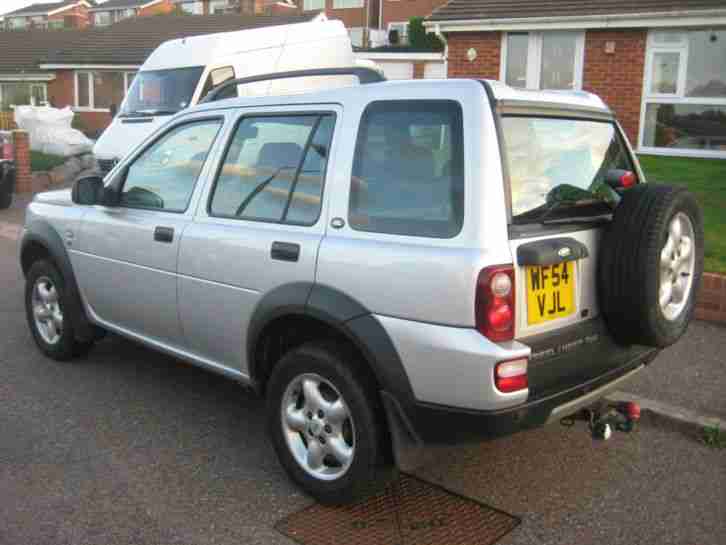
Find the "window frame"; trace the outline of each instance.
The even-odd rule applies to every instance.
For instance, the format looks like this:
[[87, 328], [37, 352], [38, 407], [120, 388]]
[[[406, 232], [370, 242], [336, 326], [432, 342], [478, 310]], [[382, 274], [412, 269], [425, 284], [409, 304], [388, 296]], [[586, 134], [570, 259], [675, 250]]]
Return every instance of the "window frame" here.
[[[326, 6], [326, 0], [303, 0], [303, 11], [324, 11]], [[309, 6], [313, 5], [313, 7]]]
[[409, 31], [410, 23], [407, 21], [392, 21], [388, 23], [387, 30], [387, 37], [390, 36], [390, 32], [396, 27], [403, 26], [403, 32], [399, 32], [399, 45], [407, 45], [409, 42]]
[[[365, 0], [333, 0], [333, 4], [332, 9], [360, 9], [365, 7]], [[348, 5], [354, 3], [356, 5]]]
[[[95, 105], [95, 99], [94, 80], [93, 75], [98, 72], [107, 73], [123, 73], [124, 87], [123, 94], [125, 99], [130, 88], [130, 84], [133, 80], [133, 77], [129, 81], [129, 76], [134, 76], [138, 74], [138, 70], [131, 71], [129, 70], [76, 70], [74, 73], [74, 103], [73, 110], [79, 112], [93, 112], [110, 113], [110, 108], [97, 108]], [[79, 74], [86, 74], [88, 79], [88, 87], [89, 106], [79, 106]], [[116, 106], [120, 109], [121, 103]]]
[[[350, 177], [346, 182], [347, 188], [345, 205], [346, 213], [346, 223], [349, 229], [358, 236], [372, 237], [403, 237], [407, 240], [416, 241], [451, 241], [460, 236], [464, 230], [467, 220], [466, 200], [467, 190], [467, 170], [466, 153], [467, 131], [464, 116], [465, 107], [463, 103], [456, 99], [426, 98], [418, 98], [416, 99], [381, 99], [368, 102], [362, 110], [357, 124], [355, 140], [352, 147], [353, 153], [351, 164]], [[351, 219], [352, 209], [351, 204], [353, 192], [352, 183], [353, 174], [356, 170], [359, 146], [362, 140], [363, 131], [368, 129], [364, 125], [364, 118], [371, 107], [380, 104], [393, 105], [419, 103], [446, 103], [457, 108], [460, 124], [460, 133], [458, 137], [460, 141], [460, 150], [462, 185], [462, 201], [461, 220], [456, 232], [448, 236], [441, 236], [414, 234], [405, 234], [369, 229], [363, 229], [355, 226]], [[452, 133], [452, 148], [454, 137]]]
[[[685, 97], [690, 44], [689, 33], [694, 30], [699, 31], [705, 29], [672, 28], [660, 29], [649, 29], [646, 43], [643, 85], [640, 106], [639, 126], [637, 148], [639, 152], [656, 155], [713, 158], [726, 158], [726, 150], [722, 151], [705, 149], [681, 148], [670, 148], [644, 145], [647, 108], [651, 104], [663, 104], [705, 106], [726, 106], [726, 97]], [[663, 52], [667, 53], [674, 52], [679, 54], [679, 68], [676, 94], [651, 93], [653, 64], [655, 55]], [[682, 38], [677, 42], [656, 42], [656, 36], [663, 33], [680, 34]], [[721, 30], [726, 31], [726, 27], [719, 26], [708, 30]]]
[[[244, 113], [236, 119], [229, 132], [214, 172], [214, 177], [209, 189], [205, 209], [206, 216], [211, 219], [238, 222], [247, 222], [286, 226], [311, 228], [317, 225], [323, 215], [325, 192], [329, 166], [332, 155], [332, 150], [338, 124], [338, 113], [333, 110], [316, 110], [300, 110], [267, 112], [263, 111]], [[294, 195], [301, 168], [304, 164], [310, 145], [314, 138], [324, 116], [331, 116], [333, 120], [333, 130], [331, 135], [329, 152], [322, 175], [320, 202], [317, 218], [311, 223], [299, 222], [284, 220], [271, 220], [260, 218], [241, 217], [216, 214], [212, 211], [212, 205], [221, 173], [226, 163], [227, 156], [240, 126], [245, 119], [254, 118], [297, 117], [317, 117], [318, 121], [315, 124], [304, 149], [303, 154], [290, 189], [290, 196]]]
[[[183, 120], [165, 130], [155, 138], [123, 165], [122, 170], [113, 179], [111, 185], [116, 187], [119, 201], [114, 207], [132, 210], [139, 210], [151, 212], [157, 212], [181, 215], [187, 214], [194, 199], [194, 194], [198, 189], [200, 180], [212, 157], [213, 151], [217, 144], [221, 134], [224, 134], [226, 119], [224, 115], [208, 115], [210, 116], [195, 117]], [[216, 134], [209, 148], [207, 155], [198, 175], [184, 210], [176, 210], [137, 206], [131, 206], [121, 203], [121, 195], [126, 184], [130, 167], [150, 149], [169, 134], [174, 131], [182, 127], [208, 122], [217, 121], [220, 123]]]
[[526, 79], [525, 89], [543, 90], [541, 86], [542, 70], [542, 53], [545, 34], [567, 34], [575, 37], [575, 54], [573, 62], [573, 71], [575, 83], [571, 90], [582, 90], [583, 84], [585, 47], [585, 31], [557, 30], [555, 31], [522, 31], [502, 32], [501, 41], [500, 67], [499, 80], [506, 83], [506, 76], [508, 56], [508, 35], [513, 34], [524, 34], [528, 36]]

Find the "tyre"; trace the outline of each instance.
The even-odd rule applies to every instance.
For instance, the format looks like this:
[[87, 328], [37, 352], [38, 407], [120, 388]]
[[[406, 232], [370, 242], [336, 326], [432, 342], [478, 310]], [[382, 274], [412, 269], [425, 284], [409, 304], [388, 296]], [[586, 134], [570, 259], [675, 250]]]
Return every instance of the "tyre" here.
[[9, 162], [5, 161], [6, 162], [0, 162], [0, 210], [9, 208], [12, 203], [14, 186], [14, 171]]
[[626, 191], [602, 240], [598, 277], [599, 303], [610, 331], [620, 344], [637, 344], [661, 348], [671, 345], [682, 336], [692, 318], [703, 269], [703, 231], [701, 211], [693, 195], [685, 189], [671, 186], [642, 184]]
[[37, 345], [44, 354], [53, 359], [60, 361], [68, 360], [76, 356], [84, 355], [93, 345], [92, 341], [80, 342], [75, 339], [72, 323], [65, 314], [65, 310], [68, 306], [68, 296], [63, 277], [54, 265], [48, 261], [38, 261], [32, 265], [26, 276], [25, 303], [27, 320], [34, 339]]
[[324, 504], [344, 504], [365, 498], [381, 489], [396, 474], [393, 466], [387, 463], [386, 430], [374, 384], [362, 370], [355, 356], [345, 346], [332, 343], [311, 343], [292, 350], [281, 359], [274, 369], [268, 385], [268, 430], [280, 462], [292, 480], [311, 496]]

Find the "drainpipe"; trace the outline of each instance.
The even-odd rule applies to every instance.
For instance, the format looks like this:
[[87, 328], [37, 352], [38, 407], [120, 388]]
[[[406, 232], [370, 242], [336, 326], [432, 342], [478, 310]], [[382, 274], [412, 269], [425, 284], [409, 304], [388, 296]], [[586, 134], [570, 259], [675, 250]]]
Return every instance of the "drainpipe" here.
[[446, 78], [448, 78], [448, 53], [449, 49], [448, 42], [445, 37], [441, 32], [439, 23], [434, 28], [435, 35], [443, 42], [445, 46], [444, 53], [444, 66], [445, 70]]

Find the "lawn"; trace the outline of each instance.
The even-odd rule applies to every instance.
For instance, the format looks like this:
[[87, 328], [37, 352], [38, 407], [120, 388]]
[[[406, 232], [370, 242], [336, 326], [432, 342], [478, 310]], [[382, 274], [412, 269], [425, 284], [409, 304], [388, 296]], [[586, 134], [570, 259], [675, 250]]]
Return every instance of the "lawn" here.
[[639, 156], [641, 165], [649, 182], [683, 185], [695, 194], [703, 209], [705, 234], [705, 271], [726, 273], [726, 160], [647, 156]]
[[31, 151], [31, 171], [35, 172], [42, 171], [48, 171], [57, 166], [64, 164], [66, 159], [64, 157], [47, 154], [37, 151]]

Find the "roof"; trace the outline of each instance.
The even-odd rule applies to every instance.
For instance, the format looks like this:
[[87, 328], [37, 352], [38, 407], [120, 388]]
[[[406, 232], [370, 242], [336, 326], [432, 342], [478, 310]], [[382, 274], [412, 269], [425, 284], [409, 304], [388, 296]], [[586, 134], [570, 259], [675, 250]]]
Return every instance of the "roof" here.
[[29, 30], [21, 32], [0, 31], [0, 73], [40, 72], [39, 65], [101, 65], [140, 66], [160, 44], [171, 39], [311, 21], [318, 16], [318, 12], [307, 13], [303, 15], [275, 16], [239, 16], [219, 15], [203, 16], [161, 15], [128, 19], [107, 27], [95, 27], [82, 30]]
[[[46, 15], [51, 12], [77, 5], [82, 0], [66, 0], [59, 2], [35, 3], [20, 9], [4, 14], [5, 17], [19, 16], [23, 16]], [[86, 0], [88, 4], [94, 3]]]
[[102, 4], [97, 2], [97, 5], [88, 11], [105, 11], [118, 9], [135, 8], [160, 1], [161, 0], [108, 0]]
[[41, 71], [38, 66], [42, 59], [47, 55], [48, 51], [70, 47], [80, 31], [70, 30], [36, 30], [30, 29], [22, 31], [0, 31], [0, 70], [0, 74], [27, 72], [37, 73]]
[[[278, 93], [265, 96], [241, 97], [203, 103], [188, 109], [177, 115], [181, 116], [197, 112], [251, 106], [259, 106], [338, 103], [344, 104], [349, 101], [398, 100], [403, 96], [415, 96], [419, 98], [436, 97], [472, 97], [476, 100], [487, 94], [481, 80], [461, 78], [437, 79], [392, 80], [362, 85], [355, 84], [343, 87], [338, 87], [312, 92], [286, 95], [282, 101]], [[555, 108], [561, 110], [573, 110], [609, 115], [610, 111], [600, 98], [593, 94], [580, 91], [543, 91], [515, 89], [497, 81], [487, 80], [495, 99], [511, 107], [538, 107]]]
[[479, 20], [518, 19], [552, 17], [598, 16], [656, 13], [672, 13], [695, 10], [724, 9], [724, 0], [544, 0], [450, 0], [447, 4], [437, 9], [428, 17], [429, 21]]

